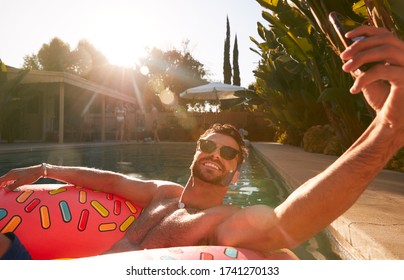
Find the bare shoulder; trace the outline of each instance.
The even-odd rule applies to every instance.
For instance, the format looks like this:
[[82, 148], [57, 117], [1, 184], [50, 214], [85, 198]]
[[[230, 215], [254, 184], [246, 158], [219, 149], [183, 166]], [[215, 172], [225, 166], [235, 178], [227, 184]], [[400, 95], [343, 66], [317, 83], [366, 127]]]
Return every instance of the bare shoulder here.
[[172, 197], [176, 195], [180, 195], [183, 189], [181, 185], [172, 182], [159, 180], [140, 180], [131, 178], [127, 180], [128, 184], [124, 186], [118, 194], [143, 207], [147, 207], [151, 202], [152, 200], [163, 197]]
[[159, 180], [143, 180], [131, 179], [134, 183], [134, 185], [142, 185], [143, 188], [146, 188], [154, 192], [160, 192], [176, 190], [180, 190], [182, 191], [184, 187], [180, 184], [169, 181]]
[[175, 196], [179, 196], [182, 192], [184, 188], [182, 185], [173, 182], [161, 180], [154, 180], [153, 183], [155, 184], [156, 190], [155, 196], [163, 196], [165, 197], [170, 196], [168, 197]]
[[175, 187], [183, 189], [184, 187], [181, 185], [180, 184], [169, 181], [161, 180], [153, 180], [153, 181], [156, 185], [156, 186], [160, 188], [161, 187]]

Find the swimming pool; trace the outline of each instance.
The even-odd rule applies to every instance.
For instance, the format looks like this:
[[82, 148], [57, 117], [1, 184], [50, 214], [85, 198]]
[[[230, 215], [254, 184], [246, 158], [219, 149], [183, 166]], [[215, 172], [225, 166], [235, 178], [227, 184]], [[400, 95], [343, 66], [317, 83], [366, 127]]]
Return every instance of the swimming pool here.
[[[143, 143], [139, 144], [130, 144], [80, 147], [37, 151], [0, 154], [0, 176], [12, 168], [23, 167], [44, 162], [60, 165], [84, 166], [120, 172], [141, 179], [158, 179], [172, 181], [185, 185], [189, 177], [189, 167], [192, 161], [195, 150], [195, 143]], [[250, 154], [241, 168], [241, 174], [237, 184], [231, 185], [227, 194], [224, 199], [224, 203], [238, 205], [242, 207], [257, 204], [264, 204], [275, 207], [288, 196], [287, 188], [282, 183], [258, 156], [250, 149]], [[330, 244], [325, 233], [320, 233], [294, 250], [293, 251], [302, 259], [340, 259], [337, 255], [332, 252]]]

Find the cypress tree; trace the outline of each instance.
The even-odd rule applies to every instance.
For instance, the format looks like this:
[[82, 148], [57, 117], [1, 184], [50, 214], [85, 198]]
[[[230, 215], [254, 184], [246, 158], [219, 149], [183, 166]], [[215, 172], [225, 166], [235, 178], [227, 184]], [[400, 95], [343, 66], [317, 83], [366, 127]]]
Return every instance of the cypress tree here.
[[230, 26], [228, 17], [227, 15], [226, 37], [224, 45], [224, 63], [223, 67], [224, 83], [227, 84], [231, 84], [232, 72], [230, 61]]
[[240, 86], [241, 82], [240, 77], [240, 73], [238, 59], [239, 54], [238, 47], [237, 39], [237, 35], [235, 35], [235, 39], [233, 51], [233, 85], [237, 85]]

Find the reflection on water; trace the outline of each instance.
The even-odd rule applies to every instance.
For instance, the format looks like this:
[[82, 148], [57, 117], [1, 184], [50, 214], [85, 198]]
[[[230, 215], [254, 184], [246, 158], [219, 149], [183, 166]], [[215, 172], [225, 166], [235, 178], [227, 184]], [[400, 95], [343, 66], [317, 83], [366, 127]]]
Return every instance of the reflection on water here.
[[[50, 151], [16, 153], [0, 155], [0, 175], [5, 174], [9, 169], [47, 162], [53, 164], [71, 166], [84, 166], [120, 172], [141, 179], [158, 179], [172, 181], [185, 185], [190, 174], [189, 169], [195, 150], [195, 143], [166, 143], [152, 144], [142, 144], [66, 149], [58, 149]], [[281, 181], [276, 178], [254, 152], [250, 151], [249, 157], [242, 166], [240, 178], [235, 185], [231, 185], [227, 194], [224, 199], [224, 203], [236, 205], [243, 207], [256, 204], [263, 204], [275, 207], [286, 198], [287, 192]], [[328, 240], [325, 234], [321, 233], [293, 251], [302, 259], [338, 259], [338, 256], [331, 252]]]

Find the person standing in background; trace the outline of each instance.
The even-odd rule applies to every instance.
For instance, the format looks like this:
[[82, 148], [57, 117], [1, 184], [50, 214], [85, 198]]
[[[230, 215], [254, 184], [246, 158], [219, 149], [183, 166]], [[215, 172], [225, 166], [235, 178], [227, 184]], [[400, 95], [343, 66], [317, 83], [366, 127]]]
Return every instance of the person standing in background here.
[[152, 116], [152, 130], [153, 140], [154, 142], [158, 142], [160, 141], [158, 133], [159, 128], [158, 115], [158, 109], [153, 105], [151, 112]]
[[114, 114], [115, 112], [116, 128], [116, 140], [124, 141], [125, 128], [126, 114], [126, 109], [121, 101], [115, 108]]

